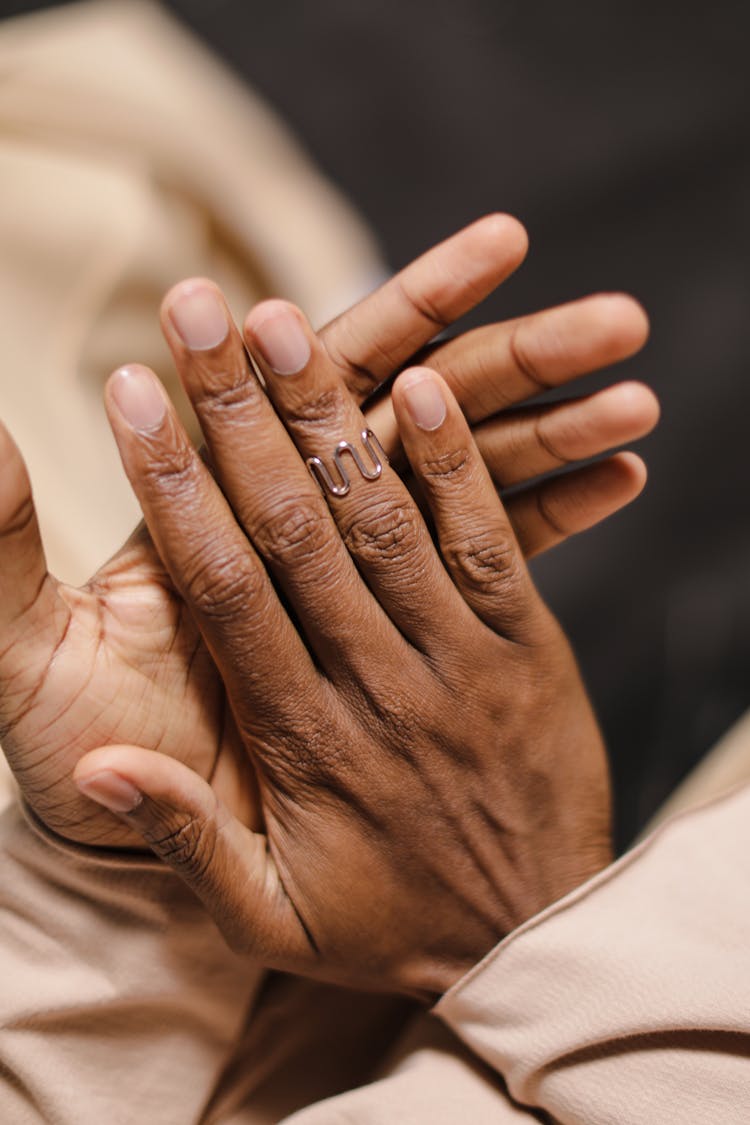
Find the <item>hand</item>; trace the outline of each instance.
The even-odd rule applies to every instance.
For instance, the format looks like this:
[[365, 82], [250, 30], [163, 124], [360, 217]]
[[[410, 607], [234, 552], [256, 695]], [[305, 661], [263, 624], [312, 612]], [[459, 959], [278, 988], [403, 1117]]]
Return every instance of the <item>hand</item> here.
[[398, 377], [392, 398], [407, 457], [433, 518], [443, 562], [402, 480], [386, 465], [377, 480], [366, 480], [343, 458], [352, 486], [326, 503], [301, 458], [319, 457], [327, 467], [341, 438], [358, 448], [366, 421], [344, 389], [322, 345], [292, 306], [276, 301], [256, 307], [246, 326], [247, 343], [260, 364], [275, 411], [255, 380], [242, 373], [232, 337], [184, 365], [182, 375], [205, 436], [218, 485], [192, 446], [153, 374], [140, 367], [117, 372], [108, 386], [108, 410], [124, 463], [159, 551], [227, 686], [240, 738], [257, 775], [264, 831], [250, 832], [220, 804], [212, 787], [183, 765], [152, 751], [124, 745], [95, 751], [80, 761], [75, 777], [82, 792], [123, 817], [197, 891], [233, 945], [274, 967], [362, 987], [396, 989], [434, 999], [478, 961], [502, 936], [607, 863], [610, 857], [607, 771], [601, 739], [566, 640], [531, 584], [511, 526], [456, 401], [440, 377], [421, 367]]
[[[71, 771], [83, 752], [108, 742], [142, 741], [186, 763], [211, 781], [224, 802], [245, 823], [257, 826], [257, 803], [222, 682], [144, 528], [80, 590], [63, 585], [47, 572], [25, 467], [8, 434], [0, 431], [0, 739], [28, 803], [53, 830], [80, 843], [120, 847], [142, 842], [111, 816], [94, 814], [70, 782]], [[436, 326], [418, 310], [429, 306], [441, 322], [463, 314], [513, 270], [526, 250], [523, 229], [508, 217], [483, 219], [423, 256], [370, 297], [323, 330], [320, 338], [346, 383], [359, 385], [358, 399], [431, 338]], [[465, 407], [477, 421], [539, 389], [518, 371], [533, 365], [539, 381], [557, 384], [635, 351], [645, 337], [646, 321], [638, 306], [627, 298], [593, 298], [509, 324], [480, 329], [434, 349], [431, 359], [459, 391]], [[480, 439], [496, 480], [508, 485], [557, 465], [558, 460], [592, 456], [646, 432], [657, 419], [655, 400], [647, 389], [630, 383], [571, 404], [492, 421], [480, 427]], [[603, 517], [638, 493], [645, 477], [641, 462], [630, 454], [622, 454], [516, 494], [508, 507], [526, 554], [532, 554]], [[168, 297], [162, 320], [179, 366], [192, 360], [175, 329], [173, 315], [184, 286]], [[388, 401], [378, 404], [378, 426], [387, 426]], [[243, 356], [235, 357], [239, 373], [247, 373]]]
[[[515, 486], [507, 511], [525, 555], [530, 557], [591, 526], [636, 498], [646, 481], [643, 462], [623, 453], [516, 491], [523, 482], [594, 457], [645, 435], [655, 426], [660, 411], [654, 394], [642, 384], [628, 381], [577, 401], [512, 412], [528, 399], [631, 356], [642, 348], [648, 336], [648, 321], [641, 306], [623, 294], [599, 294], [532, 315], [475, 329], [447, 342], [426, 347], [433, 336], [478, 305], [522, 263], [529, 244], [522, 226], [510, 216], [498, 214], [484, 217], [423, 255], [379, 290], [320, 332], [327, 354], [359, 404], [365, 403], [368, 420], [395, 466], [400, 469], [397, 429], [390, 398], [371, 395], [416, 356], [443, 376], [475, 430], [477, 444], [499, 489]], [[172, 332], [170, 341], [179, 367], [185, 348]]]

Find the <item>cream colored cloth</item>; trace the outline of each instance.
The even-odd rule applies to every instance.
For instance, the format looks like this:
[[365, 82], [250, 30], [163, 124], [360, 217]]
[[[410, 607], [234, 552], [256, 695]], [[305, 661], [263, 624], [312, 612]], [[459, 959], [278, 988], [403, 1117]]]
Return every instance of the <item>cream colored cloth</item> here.
[[[296, 1125], [537, 1121], [506, 1092], [566, 1123], [729, 1122], [750, 1119], [747, 829], [750, 795], [746, 790], [664, 829], [643, 848], [507, 940], [438, 1006], [442, 1024], [400, 1000], [363, 996], [261, 972], [230, 954], [196, 900], [160, 864], [67, 847], [24, 818], [8, 792], [0, 829], [0, 1121], [20, 1125], [130, 1125], [263, 1125], [293, 1119]], [[317, 174], [278, 120], [154, 5], [127, 0], [74, 6], [0, 25], [0, 325], [5, 361], [0, 381], [0, 410], [28, 457], [52, 568], [68, 580], [83, 580], [125, 537], [137, 516], [98, 402], [108, 370], [129, 358], [147, 361], [174, 385], [155, 321], [163, 289], [185, 274], [207, 273], [223, 284], [238, 315], [257, 297], [277, 291], [299, 302], [318, 323], [356, 297], [380, 276], [380, 263], [370, 237], [342, 200]], [[735, 742], [731, 777], [742, 776], [750, 754]]]
[[205, 915], [165, 869], [147, 860], [127, 862], [69, 847], [59, 848], [52, 837], [41, 838], [23, 819], [18, 805], [10, 805], [0, 818], [0, 1119], [4, 1125], [23, 1125], [28, 1122], [62, 1125], [113, 1125], [118, 1122], [190, 1122], [198, 1120], [198, 1107], [208, 1099], [241, 1028], [245, 1011], [261, 975], [231, 955]]
[[469, 977], [442, 999], [437, 1011], [480, 1056], [502, 1073], [516, 1099], [542, 1109], [559, 1122], [675, 1123], [739, 1125], [750, 1118], [750, 789], [746, 788], [668, 823], [617, 864], [526, 925], [499, 946]]
[[120, 545], [139, 515], [120, 467], [100, 402], [103, 383], [113, 367], [133, 359], [152, 364], [174, 390], [175, 382], [158, 327], [158, 303], [168, 287], [184, 276], [212, 275], [224, 288], [238, 317], [258, 298], [277, 292], [299, 303], [315, 323], [321, 323], [369, 290], [382, 275], [382, 265], [370, 234], [342, 197], [324, 180], [276, 116], [157, 6], [140, 0], [107, 0], [70, 6], [0, 24], [0, 332], [4, 357], [0, 377], [0, 415], [15, 435], [30, 465], [51, 568], [66, 580], [81, 582]]
[[[125, 860], [61, 845], [10, 806], [0, 820], [0, 1120], [20, 1125], [121, 1125], [142, 1119], [152, 1125], [267, 1125], [282, 1121], [299, 1125], [438, 1125], [531, 1122], [540, 1110], [564, 1125], [736, 1125], [750, 1120], [750, 848], [750, 786], [665, 824], [638, 849], [515, 932], [440, 1001], [435, 1017], [413, 1016], [404, 1001], [367, 997], [275, 975], [266, 978], [228, 952], [199, 905], [170, 872], [149, 860]], [[458, 1046], [453, 1031], [474, 1054]]]
[[[0, 342], [0, 417], [13, 433], [29, 465], [50, 569], [63, 580], [81, 583], [118, 548], [138, 521], [139, 511], [120, 466], [101, 403], [103, 384], [113, 368], [134, 359], [154, 366], [190, 420], [158, 327], [159, 303], [169, 285], [188, 275], [209, 275], [222, 285], [238, 319], [259, 299], [278, 292], [299, 304], [320, 325], [373, 287], [383, 277], [383, 266], [371, 235], [347, 203], [322, 176], [271, 109], [237, 80], [159, 6], [140, 0], [107, 0], [74, 5], [0, 23]], [[0, 790], [10, 784], [0, 752]]]

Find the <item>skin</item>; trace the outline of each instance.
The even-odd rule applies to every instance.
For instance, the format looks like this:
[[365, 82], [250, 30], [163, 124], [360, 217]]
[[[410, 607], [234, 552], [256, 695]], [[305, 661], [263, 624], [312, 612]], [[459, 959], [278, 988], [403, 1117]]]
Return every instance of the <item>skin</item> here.
[[[0, 739], [28, 804], [50, 828], [73, 841], [109, 847], [139, 846], [142, 838], [105, 811], [95, 812], [71, 782], [72, 770], [85, 752], [107, 743], [137, 741], [187, 764], [210, 783], [225, 805], [248, 826], [260, 823], [254, 774], [244, 750], [220, 675], [190, 614], [143, 526], [81, 590], [61, 584], [47, 571], [27, 474], [20, 454], [5, 430], [0, 428]], [[497, 484], [515, 483], [523, 465], [535, 474], [638, 437], [654, 425], [659, 410], [649, 390], [628, 383], [566, 407], [493, 417], [500, 408], [521, 403], [542, 384], [560, 385], [580, 374], [634, 353], [646, 338], [647, 323], [640, 307], [627, 297], [595, 297], [509, 323], [488, 326], [430, 350], [430, 363], [441, 372], [476, 425], [479, 442]], [[463, 314], [506, 278], [524, 257], [526, 242], [522, 227], [508, 216], [489, 216], [433, 249], [376, 293], [322, 330], [319, 338], [332, 369], [358, 402], [430, 341], [437, 327]], [[529, 556], [606, 516], [639, 493], [646, 475], [635, 455], [619, 454], [605, 461], [517, 494], [507, 508], [524, 552]], [[163, 312], [164, 329], [181, 373], [206, 359], [201, 353], [191, 354], [176, 334], [171, 312], [184, 287], [168, 295]], [[399, 461], [393, 411], [386, 398], [375, 407], [380, 438]], [[235, 376], [246, 378], [249, 370], [233, 329]]]
[[[533, 587], [511, 524], [458, 404], [444, 380], [427, 368], [414, 368], [397, 379], [391, 398], [407, 458], [434, 524], [439, 551], [406, 486], [388, 465], [374, 483], [353, 472], [349, 494], [325, 498], [305, 468], [304, 457], [328, 458], [341, 437], [356, 445], [366, 422], [321, 344], [296, 308], [275, 300], [256, 307], [245, 325], [245, 339], [261, 368], [268, 394], [232, 360], [233, 336], [181, 371], [207, 443], [215, 479], [194, 449], [153, 373], [133, 368], [116, 373], [108, 387], [108, 412], [125, 467], [159, 551], [226, 684], [240, 744], [256, 775], [260, 820], [254, 832], [237, 820], [198, 774], [165, 756], [134, 746], [99, 749], [79, 762], [75, 775], [82, 792], [120, 814], [199, 894], [233, 946], [269, 966], [364, 988], [386, 988], [432, 1000], [455, 982], [502, 937], [610, 861], [609, 788], [603, 743], [565, 636]], [[279, 359], [278, 339], [297, 340]]]

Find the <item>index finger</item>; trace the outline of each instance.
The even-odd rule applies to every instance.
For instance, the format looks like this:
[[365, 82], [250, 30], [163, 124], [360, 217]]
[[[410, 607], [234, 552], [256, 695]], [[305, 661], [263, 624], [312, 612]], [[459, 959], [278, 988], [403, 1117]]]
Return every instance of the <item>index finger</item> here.
[[490, 214], [476, 221], [431, 249], [408, 265], [377, 290], [321, 330], [319, 337], [348, 388], [360, 403], [442, 330], [473, 308], [497, 288], [522, 262], [529, 247], [525, 228], [515, 218], [504, 214]]

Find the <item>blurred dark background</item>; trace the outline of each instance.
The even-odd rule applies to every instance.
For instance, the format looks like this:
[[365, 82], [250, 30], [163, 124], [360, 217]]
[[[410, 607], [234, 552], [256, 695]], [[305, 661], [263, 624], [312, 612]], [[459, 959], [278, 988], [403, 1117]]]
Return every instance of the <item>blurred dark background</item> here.
[[[167, 5], [280, 110], [330, 177], [343, 188], [372, 224], [394, 268], [480, 213], [500, 208], [517, 214], [529, 229], [533, 249], [525, 267], [482, 308], [482, 318], [512, 316], [600, 289], [628, 289], [644, 303], [652, 318], [653, 338], [644, 353], [617, 371], [652, 383], [663, 401], [663, 423], [641, 449], [652, 471], [648, 490], [633, 508], [534, 565], [538, 580], [573, 639], [608, 738], [615, 775], [619, 842], [624, 844], [697, 760], [750, 703], [750, 517], [748, 460], [750, 415], [750, 63], [750, 6], [745, 2], [693, 3], [591, 0], [420, 0], [394, 5], [334, 0], [290, 0], [261, 5], [243, 0], [173, 0]], [[2, 17], [55, 4], [0, 3]]]

